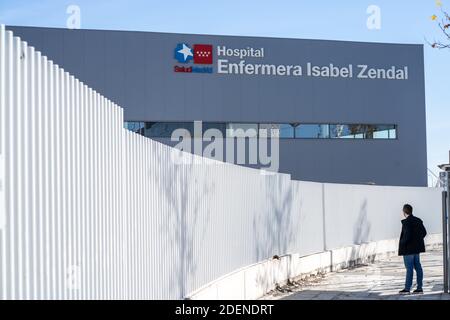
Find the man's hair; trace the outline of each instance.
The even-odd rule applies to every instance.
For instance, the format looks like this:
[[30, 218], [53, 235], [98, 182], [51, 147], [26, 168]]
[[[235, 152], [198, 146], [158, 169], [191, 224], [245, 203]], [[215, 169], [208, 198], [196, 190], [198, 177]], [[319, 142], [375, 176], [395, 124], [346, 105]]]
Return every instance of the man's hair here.
[[408, 215], [411, 215], [413, 212], [413, 207], [411, 205], [407, 204], [406, 203], [403, 207], [403, 212]]

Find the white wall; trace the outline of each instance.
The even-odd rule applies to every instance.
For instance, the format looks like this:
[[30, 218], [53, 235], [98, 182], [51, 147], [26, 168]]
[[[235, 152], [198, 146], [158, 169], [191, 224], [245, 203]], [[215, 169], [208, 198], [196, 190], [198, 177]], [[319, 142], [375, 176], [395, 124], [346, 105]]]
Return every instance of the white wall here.
[[123, 110], [73, 77], [2, 27], [0, 33], [0, 217], [5, 223], [0, 225], [0, 299], [171, 299], [181, 298], [209, 282], [235, 270], [266, 259], [276, 254], [295, 253], [301, 256], [360, 242], [395, 238], [400, 233], [399, 212], [404, 202], [411, 202], [425, 221], [430, 233], [440, 232], [440, 191], [436, 189], [335, 185], [292, 181], [288, 175], [264, 175], [256, 170], [182, 154], [184, 161], [194, 157], [199, 163], [175, 164], [171, 159], [176, 150], [123, 129]]
[[[277, 259], [269, 259], [238, 269], [211, 282], [190, 293], [187, 298], [191, 300], [250, 300], [259, 299], [278, 286], [285, 284], [289, 280], [296, 280], [315, 275], [339, 270], [353, 266], [357, 264], [373, 263], [377, 261], [388, 259], [397, 254], [398, 246], [398, 238], [342, 247], [304, 256], [294, 253], [281, 256]], [[425, 243], [427, 250], [439, 249], [442, 244], [442, 234], [427, 235]]]
[[436, 233], [441, 232], [441, 190], [432, 188], [404, 187], [387, 187], [365, 186], [330, 184], [324, 184], [326, 234], [326, 249], [334, 249], [351, 244], [359, 244], [386, 239], [390, 239], [399, 234], [401, 228], [402, 208], [404, 203], [409, 203], [413, 206], [415, 215], [423, 219], [429, 233]]

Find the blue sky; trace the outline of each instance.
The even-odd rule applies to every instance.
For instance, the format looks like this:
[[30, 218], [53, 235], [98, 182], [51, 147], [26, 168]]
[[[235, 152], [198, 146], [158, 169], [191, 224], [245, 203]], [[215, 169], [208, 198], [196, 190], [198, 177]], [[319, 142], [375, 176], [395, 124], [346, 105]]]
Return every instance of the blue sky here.
[[[80, 0], [76, 1], [46, 0], [35, 1], [19, 0], [0, 0], [0, 24], [65, 27], [68, 16], [66, 9], [69, 4], [77, 4], [81, 10], [81, 27], [89, 29], [106, 29], [218, 34], [229, 35], [266, 36], [381, 42], [425, 43], [425, 39], [431, 41], [442, 38], [439, 30], [430, 17], [440, 12], [435, 0], [326, 0], [320, 1], [293, 0], [285, 1], [225, 0], [158, 1], [146, 0]], [[450, 148], [450, 50], [435, 50], [425, 45], [425, 56], [427, 119], [428, 167], [435, 172], [437, 164], [447, 162]], [[378, 5], [381, 10], [381, 30], [369, 30], [366, 26], [367, 15], [366, 10], [369, 5]], [[443, 8], [450, 10], [450, 0], [442, 0]]]

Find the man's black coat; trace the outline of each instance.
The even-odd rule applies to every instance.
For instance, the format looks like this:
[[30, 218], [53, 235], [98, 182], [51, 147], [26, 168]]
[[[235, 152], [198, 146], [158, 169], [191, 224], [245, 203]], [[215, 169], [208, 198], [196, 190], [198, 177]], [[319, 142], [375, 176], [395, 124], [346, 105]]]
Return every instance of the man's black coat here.
[[398, 254], [401, 256], [406, 255], [417, 254], [425, 251], [424, 239], [427, 233], [422, 221], [422, 220], [410, 214], [406, 219], [402, 220], [402, 229], [400, 237], [399, 246], [399, 250]]

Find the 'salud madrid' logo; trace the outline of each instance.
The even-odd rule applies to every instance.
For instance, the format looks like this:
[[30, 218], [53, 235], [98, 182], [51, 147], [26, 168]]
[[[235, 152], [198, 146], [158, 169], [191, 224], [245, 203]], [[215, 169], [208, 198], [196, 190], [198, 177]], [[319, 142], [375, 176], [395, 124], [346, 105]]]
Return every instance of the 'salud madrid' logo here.
[[[192, 47], [185, 43], [178, 43], [174, 50], [174, 57], [179, 63], [188, 64], [192, 61], [196, 65], [211, 65], [213, 62], [213, 49], [212, 45], [206, 44], [196, 44]], [[181, 66], [175, 66], [174, 69], [175, 72], [198, 73], [213, 73], [213, 67]]]

